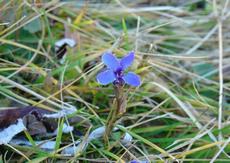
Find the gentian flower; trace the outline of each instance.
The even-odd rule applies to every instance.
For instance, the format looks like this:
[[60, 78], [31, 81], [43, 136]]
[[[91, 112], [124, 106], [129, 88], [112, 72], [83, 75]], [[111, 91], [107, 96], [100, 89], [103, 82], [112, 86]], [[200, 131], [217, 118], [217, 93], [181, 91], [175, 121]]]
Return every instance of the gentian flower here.
[[141, 161], [133, 160], [128, 163], [150, 163], [147, 161]]
[[119, 85], [121, 86], [125, 84], [125, 83], [132, 86], [138, 86], [141, 84], [140, 77], [133, 72], [131, 72], [125, 73], [125, 70], [133, 63], [134, 57], [134, 52], [130, 52], [125, 56], [123, 58], [119, 59], [112, 54], [112, 52], [105, 52], [102, 57], [102, 61], [107, 67], [108, 68], [104, 71], [99, 73], [96, 78], [97, 78], [98, 83], [103, 84], [101, 85], [106, 85], [110, 83], [112, 83], [115, 85]]

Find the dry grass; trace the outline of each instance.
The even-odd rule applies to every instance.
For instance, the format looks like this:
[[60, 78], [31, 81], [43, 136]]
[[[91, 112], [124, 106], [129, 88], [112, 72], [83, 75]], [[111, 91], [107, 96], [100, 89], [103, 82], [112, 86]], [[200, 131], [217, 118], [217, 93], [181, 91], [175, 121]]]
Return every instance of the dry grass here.
[[[112, 141], [113, 148], [105, 149], [101, 140], [93, 141], [86, 150], [74, 157], [66, 157], [58, 153], [53, 154], [40, 150], [19, 146], [15, 146], [11, 149], [4, 146], [1, 151], [2, 160], [6, 159], [10, 162], [17, 159], [24, 163], [25, 158], [39, 162], [47, 160], [72, 162], [76, 159], [80, 162], [107, 162], [114, 161], [127, 162], [134, 159], [164, 162], [172, 162], [173, 158], [181, 162], [229, 162], [229, 110], [230, 92], [229, 63], [230, 59], [229, 40], [229, 27], [230, 5], [228, 0], [224, 1], [207, 0], [205, 8], [198, 8], [195, 2], [177, 1], [174, 5], [165, 3], [156, 5], [144, 3], [140, 0], [87, 2], [80, 1], [62, 2], [55, 1], [39, 4], [23, 0], [0, 1], [0, 92], [0, 107], [32, 105], [55, 111], [61, 108], [75, 106], [79, 109], [78, 114], [89, 120], [93, 128], [104, 125], [113, 96], [112, 86], [103, 87], [96, 83], [95, 76], [102, 67], [100, 57], [103, 52], [109, 49], [121, 56], [131, 50], [135, 50], [136, 54], [135, 64], [131, 69], [140, 75], [142, 79], [142, 85], [137, 88], [130, 88], [126, 87], [129, 92], [127, 113], [118, 121], [124, 125], [120, 130], [129, 132], [133, 137], [132, 145], [128, 147], [123, 146], [119, 141]], [[65, 64], [60, 65], [54, 53], [54, 42], [66, 36], [70, 36], [77, 40], [77, 45], [74, 49], [68, 48], [68, 54]], [[86, 128], [76, 125], [77, 130], [85, 135], [90, 131]], [[63, 148], [72, 142], [71, 135], [64, 135], [63, 139], [68, 141]], [[79, 136], [73, 135], [75, 140], [81, 139]], [[114, 135], [118, 140], [120, 135]]]

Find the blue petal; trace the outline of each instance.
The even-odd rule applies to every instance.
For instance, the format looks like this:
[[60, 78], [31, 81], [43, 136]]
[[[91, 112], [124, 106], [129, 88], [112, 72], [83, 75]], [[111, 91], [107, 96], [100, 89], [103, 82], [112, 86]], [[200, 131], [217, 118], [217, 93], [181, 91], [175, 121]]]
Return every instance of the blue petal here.
[[127, 74], [123, 76], [123, 80], [124, 80], [126, 84], [128, 84], [132, 86], [136, 86], [135, 87], [140, 85], [141, 84], [140, 77], [134, 73], [132, 72], [128, 72]]
[[134, 57], [134, 52], [132, 52], [134, 51], [130, 52], [125, 56], [121, 59], [120, 63], [122, 67], [123, 70], [127, 68], [133, 63]]
[[111, 70], [106, 70], [104, 71], [99, 73], [96, 78], [97, 78], [97, 82], [103, 85], [106, 85], [113, 82], [113, 80], [114, 82], [116, 78], [114, 72]]
[[118, 59], [110, 52], [105, 52], [107, 53], [104, 53], [102, 57], [102, 61], [108, 68], [113, 70], [115, 71], [120, 68], [120, 63]]

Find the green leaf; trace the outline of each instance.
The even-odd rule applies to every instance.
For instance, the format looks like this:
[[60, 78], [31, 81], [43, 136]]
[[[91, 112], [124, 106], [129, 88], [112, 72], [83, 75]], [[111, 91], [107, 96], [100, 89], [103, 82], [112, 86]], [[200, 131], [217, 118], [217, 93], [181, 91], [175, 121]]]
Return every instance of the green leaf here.
[[55, 147], [55, 151], [59, 149], [61, 143], [62, 135], [64, 120], [64, 118], [60, 119], [59, 118], [59, 122], [58, 125], [59, 123], [58, 127], [58, 131], [56, 139]]
[[31, 33], [35, 33], [39, 31], [41, 31], [42, 28], [41, 25], [40, 19], [36, 19], [34, 20], [28, 24], [23, 27], [23, 29]]

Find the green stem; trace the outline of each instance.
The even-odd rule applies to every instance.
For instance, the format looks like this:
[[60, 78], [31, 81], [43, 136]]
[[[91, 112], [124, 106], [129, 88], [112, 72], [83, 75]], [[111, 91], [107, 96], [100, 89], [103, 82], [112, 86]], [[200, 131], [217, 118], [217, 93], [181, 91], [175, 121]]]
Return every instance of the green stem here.
[[104, 136], [104, 140], [106, 144], [109, 142], [109, 136], [110, 136], [113, 129], [117, 120], [125, 111], [125, 107], [124, 102], [125, 102], [125, 98], [122, 86], [116, 86], [114, 87], [115, 93], [115, 98], [112, 109], [111, 110], [107, 119], [105, 132]]

